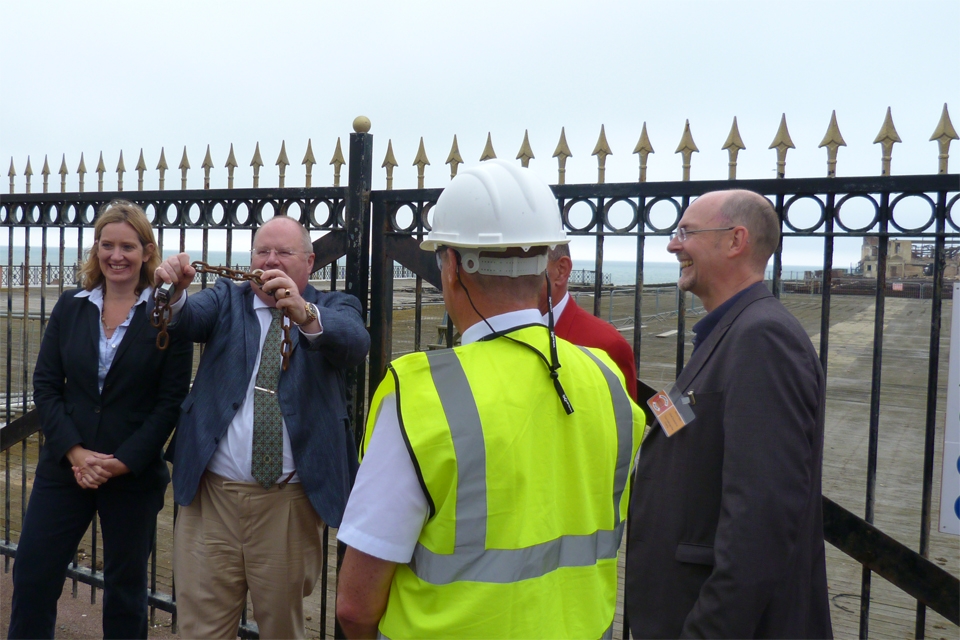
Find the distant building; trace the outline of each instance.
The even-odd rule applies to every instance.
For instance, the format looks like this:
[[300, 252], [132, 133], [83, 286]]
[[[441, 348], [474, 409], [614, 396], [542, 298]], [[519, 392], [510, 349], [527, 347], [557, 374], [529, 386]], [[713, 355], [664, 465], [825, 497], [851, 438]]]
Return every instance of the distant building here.
[[[935, 246], [932, 242], [923, 242], [906, 239], [889, 239], [887, 248], [886, 279], [896, 279], [932, 277], [934, 260]], [[879, 237], [864, 237], [861, 252], [861, 260], [858, 266], [860, 275], [876, 279], [878, 271], [878, 259]], [[960, 273], [960, 246], [951, 245], [946, 247], [946, 262], [943, 277], [956, 278]]]

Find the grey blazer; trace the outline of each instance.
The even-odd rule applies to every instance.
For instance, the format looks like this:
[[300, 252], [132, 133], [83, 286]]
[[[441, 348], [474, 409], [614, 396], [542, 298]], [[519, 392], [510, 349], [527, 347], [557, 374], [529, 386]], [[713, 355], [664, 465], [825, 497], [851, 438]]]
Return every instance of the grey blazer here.
[[832, 636], [827, 592], [821, 504], [821, 478], [825, 381], [817, 354], [801, 325], [762, 284], [752, 286], [737, 300], [691, 357], [676, 383], [682, 393], [694, 391], [694, 421], [668, 439], [656, 424], [642, 445], [631, 504], [626, 583], [626, 604], [631, 630], [636, 638], [685, 637], [734, 638], [774, 637], [823, 638]]
[[[282, 372], [278, 383], [279, 402], [290, 438], [294, 460], [302, 486], [316, 512], [329, 525], [338, 527], [358, 465], [356, 448], [350, 429], [346, 403], [345, 372], [363, 362], [371, 343], [355, 297], [341, 292], [319, 292], [309, 285], [301, 295], [320, 309], [323, 332], [313, 345], [302, 335], [294, 343], [287, 372]], [[245, 397], [259, 351], [260, 324], [253, 309], [253, 292], [248, 282], [239, 285], [222, 278], [213, 287], [188, 297], [170, 333], [206, 344], [191, 391], [183, 403], [173, 447], [173, 480], [175, 501], [188, 506], [193, 500], [202, 474]]]

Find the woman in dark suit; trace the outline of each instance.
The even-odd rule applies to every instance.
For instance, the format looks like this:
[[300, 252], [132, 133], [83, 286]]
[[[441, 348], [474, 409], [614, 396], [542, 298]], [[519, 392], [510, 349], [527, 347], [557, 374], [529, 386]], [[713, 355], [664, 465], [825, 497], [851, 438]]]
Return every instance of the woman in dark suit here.
[[9, 638], [53, 638], [58, 600], [65, 581], [67, 566], [95, 513], [100, 515], [104, 556], [103, 635], [107, 638], [147, 638], [147, 562], [153, 543], [156, 522], [170, 476], [161, 451], [176, 423], [181, 402], [188, 391], [192, 362], [192, 343], [174, 340], [163, 352], [156, 347], [157, 331], [148, 320], [153, 306], [152, 275], [161, 261], [149, 222], [141, 209], [130, 202], [114, 201], [101, 208], [95, 226], [95, 240], [80, 274], [83, 288], [65, 292], [55, 306], [45, 330], [34, 375], [34, 398], [45, 437], [13, 567], [13, 594]]

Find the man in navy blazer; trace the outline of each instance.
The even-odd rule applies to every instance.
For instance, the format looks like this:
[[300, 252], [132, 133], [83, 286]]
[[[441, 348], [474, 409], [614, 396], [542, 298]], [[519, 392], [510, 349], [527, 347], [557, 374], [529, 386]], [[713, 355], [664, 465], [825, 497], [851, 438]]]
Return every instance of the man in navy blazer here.
[[825, 379], [815, 350], [802, 326], [762, 283], [766, 264], [779, 242], [779, 218], [767, 199], [753, 192], [736, 190], [704, 194], [686, 210], [668, 247], [681, 263], [680, 289], [697, 295], [709, 313], [694, 326], [694, 350], [670, 394], [688, 411], [687, 424], [670, 435], [654, 426], [642, 443], [631, 503], [625, 593], [631, 631], [636, 638], [827, 638], [832, 636], [826, 578], [821, 489]]
[[[345, 390], [345, 373], [365, 359], [370, 343], [357, 298], [340, 292], [319, 292], [307, 283], [315, 260], [308, 232], [294, 219], [279, 215], [263, 225], [254, 236], [251, 265], [263, 270], [262, 286], [219, 279], [214, 287], [188, 296], [180, 295], [196, 275], [186, 253], [167, 259], [157, 271], [157, 280], [176, 284], [170, 332], [206, 344], [190, 395], [184, 400], [174, 446], [174, 497], [181, 508], [175, 530], [174, 564], [180, 632], [183, 637], [234, 638], [249, 588], [261, 637], [304, 637], [302, 598], [310, 594], [322, 567], [322, 523], [338, 527], [357, 468], [357, 454], [349, 426]], [[254, 395], [274, 393], [283, 417], [283, 471], [274, 482], [253, 479]], [[286, 316], [292, 343], [287, 370], [282, 370], [277, 345], [266, 343], [274, 307]], [[266, 367], [280, 373], [274, 389], [264, 389], [257, 371]]]

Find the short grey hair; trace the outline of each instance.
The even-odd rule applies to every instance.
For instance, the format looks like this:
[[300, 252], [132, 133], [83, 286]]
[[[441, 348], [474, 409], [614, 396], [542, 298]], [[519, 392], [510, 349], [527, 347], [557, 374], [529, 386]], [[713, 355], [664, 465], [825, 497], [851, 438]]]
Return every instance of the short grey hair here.
[[568, 243], [562, 243], [564, 244], [559, 244], [554, 248], [549, 250], [548, 255], [548, 262], [554, 262], [563, 257], [569, 257], [571, 256]]
[[745, 190], [731, 190], [723, 201], [719, 213], [726, 222], [735, 226], [743, 226], [747, 228], [753, 245], [753, 252], [756, 264], [763, 268], [780, 243], [780, 221], [776, 211], [768, 199], [757, 193]]

